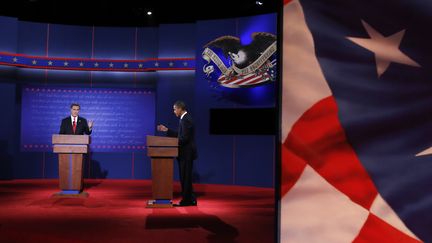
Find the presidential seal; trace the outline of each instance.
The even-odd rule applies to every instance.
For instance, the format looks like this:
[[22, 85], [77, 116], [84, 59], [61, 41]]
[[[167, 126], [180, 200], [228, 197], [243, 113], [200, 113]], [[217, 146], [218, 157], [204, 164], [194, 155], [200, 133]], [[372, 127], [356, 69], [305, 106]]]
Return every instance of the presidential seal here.
[[261, 85], [275, 80], [276, 74], [275, 65], [276, 67], [276, 36], [272, 34], [264, 32], [256, 32], [252, 34], [252, 42], [246, 46], [241, 44], [240, 38], [233, 36], [223, 36], [211, 41], [205, 45], [202, 54], [203, 59], [207, 62], [203, 67], [203, 71], [208, 79], [212, 81], [216, 81], [219, 85], [230, 88], [253, 87], [257, 85]]

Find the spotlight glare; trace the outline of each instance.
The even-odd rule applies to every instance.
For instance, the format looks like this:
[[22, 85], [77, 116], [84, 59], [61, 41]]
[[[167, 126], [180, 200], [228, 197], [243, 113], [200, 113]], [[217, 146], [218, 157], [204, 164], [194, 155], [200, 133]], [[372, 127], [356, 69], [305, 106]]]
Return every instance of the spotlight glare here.
[[264, 5], [262, 4], [264, 3], [260, 1], [256, 1], [256, 4], [260, 6]]
[[153, 12], [149, 11], [148, 10], [147, 15], [151, 16], [149, 15], [152, 15], [152, 13]]

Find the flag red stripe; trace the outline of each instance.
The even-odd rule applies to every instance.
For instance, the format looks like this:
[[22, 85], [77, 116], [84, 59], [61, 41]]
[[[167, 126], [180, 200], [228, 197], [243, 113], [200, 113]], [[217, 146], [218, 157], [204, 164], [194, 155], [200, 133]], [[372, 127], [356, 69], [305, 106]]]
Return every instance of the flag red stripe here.
[[353, 243], [368, 243], [372, 242], [389, 243], [401, 242], [406, 243], [417, 243], [421, 242], [415, 239], [414, 239], [402, 232], [392, 226], [379, 218], [373, 214], [369, 214], [368, 218], [365, 223], [358, 235], [353, 241]]
[[[327, 97], [314, 105], [302, 115], [292, 128], [285, 141], [284, 145], [289, 152], [287, 157], [282, 157], [284, 160], [282, 169], [285, 170], [291, 166], [298, 167], [298, 161], [292, 159], [297, 157], [306, 162], [320, 174], [325, 179], [336, 188], [348, 196], [353, 201], [367, 209], [369, 209], [377, 195], [377, 190], [374, 185], [367, 172], [360, 162], [356, 154], [348, 142], [344, 131], [338, 119], [338, 112], [337, 105], [333, 97]], [[285, 179], [281, 181], [287, 185], [282, 184], [282, 189], [285, 190], [291, 186]], [[287, 192], [283, 191], [282, 196]]]
[[250, 85], [255, 84], [261, 82], [262, 82], [267, 79], [265, 78], [267, 77], [262, 77], [265, 75], [261, 75], [259, 79], [253, 81], [246, 84], [244, 85]]
[[246, 78], [242, 79], [241, 79], [234, 83], [232, 82], [229, 83], [231, 84], [236, 84], [238, 85], [248, 81], [252, 79], [257, 78], [257, 76], [253, 75], [250, 76]]

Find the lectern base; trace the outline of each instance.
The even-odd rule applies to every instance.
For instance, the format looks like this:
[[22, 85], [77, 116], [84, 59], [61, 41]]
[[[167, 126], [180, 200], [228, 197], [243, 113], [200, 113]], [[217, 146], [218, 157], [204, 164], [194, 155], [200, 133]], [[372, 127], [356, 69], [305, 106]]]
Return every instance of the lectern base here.
[[61, 191], [56, 193], [51, 197], [60, 198], [85, 198], [89, 197], [89, 194], [87, 192], [81, 191], [83, 192], [77, 191]]
[[172, 208], [173, 206], [172, 201], [170, 200], [165, 200], [157, 199], [155, 200], [149, 200], [147, 203], [147, 208]]

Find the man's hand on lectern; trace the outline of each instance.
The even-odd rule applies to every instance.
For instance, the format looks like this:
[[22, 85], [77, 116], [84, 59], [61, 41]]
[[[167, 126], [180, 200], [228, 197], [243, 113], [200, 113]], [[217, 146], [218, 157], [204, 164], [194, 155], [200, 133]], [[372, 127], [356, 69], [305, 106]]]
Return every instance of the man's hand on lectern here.
[[161, 124], [157, 126], [157, 130], [160, 131], [164, 132], [168, 131], [168, 128], [165, 126]]

